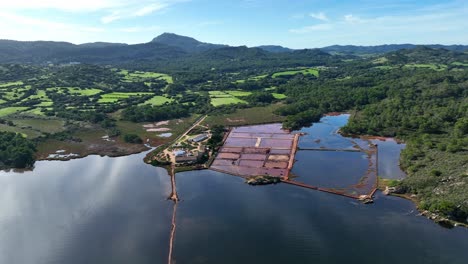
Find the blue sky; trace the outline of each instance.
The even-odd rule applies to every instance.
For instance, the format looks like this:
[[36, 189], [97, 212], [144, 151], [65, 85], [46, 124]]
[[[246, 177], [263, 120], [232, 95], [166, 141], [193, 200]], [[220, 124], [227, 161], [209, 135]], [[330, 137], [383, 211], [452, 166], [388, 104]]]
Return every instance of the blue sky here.
[[269, 0], [136, 0], [0, 0], [0, 38], [20, 40], [49, 40], [79, 43], [101, 41], [131, 43], [143, 43], [164, 32], [171, 32], [192, 37], [205, 42], [253, 46], [268, 44], [282, 45], [293, 48], [308, 48], [321, 47], [335, 44], [374, 45], [400, 43], [429, 44], [468, 44], [468, 0], [440, 1], [429, 0], [419, 1], [397, 0], [346, 0], [342, 1], [326, 0]]

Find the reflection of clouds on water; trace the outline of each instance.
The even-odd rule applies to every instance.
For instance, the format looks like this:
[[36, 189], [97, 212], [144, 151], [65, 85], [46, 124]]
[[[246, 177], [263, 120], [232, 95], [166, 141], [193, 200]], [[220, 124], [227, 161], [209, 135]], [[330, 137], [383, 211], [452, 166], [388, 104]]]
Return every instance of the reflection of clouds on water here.
[[[416, 208], [410, 201], [378, 194], [374, 205], [364, 205], [348, 198], [337, 196], [284, 184], [252, 187], [242, 183], [242, 179], [217, 172], [206, 171], [181, 173], [178, 178], [178, 186], [180, 197], [191, 197], [179, 203], [177, 222], [178, 226], [174, 260], [179, 263], [185, 263], [198, 258], [203, 258], [208, 263], [216, 263], [219, 258], [226, 257], [229, 263], [369, 263], [382, 256], [386, 256], [388, 251], [397, 252], [394, 257], [398, 259], [402, 257], [413, 262], [420, 260], [433, 260], [430, 256], [415, 256], [414, 252], [433, 251], [438, 253], [444, 263], [458, 263], [449, 260], [457, 259], [466, 254], [461, 248], [468, 246], [466, 239], [467, 231], [458, 229], [458, 233], [445, 229], [426, 219], [409, 213]], [[395, 259], [391, 259], [382, 263], [394, 263]], [[415, 236], [420, 242], [414, 243]]]
[[[142, 160], [143, 155], [136, 155], [128, 157], [112, 158], [92, 156], [83, 159], [64, 162], [56, 161], [49, 161], [37, 162], [34, 171], [20, 174], [9, 172], [0, 172], [0, 263], [46, 263], [50, 260], [64, 257], [72, 251], [80, 251], [75, 246], [94, 236], [86, 231], [92, 230], [95, 219], [111, 223], [114, 219], [108, 219], [102, 212], [123, 210], [119, 215], [123, 221], [129, 218], [124, 227], [114, 231], [113, 235], [120, 238], [118, 243], [127, 243], [117, 248], [135, 248], [132, 241], [124, 238], [135, 239], [144, 235], [141, 221], [136, 217], [128, 217], [129, 210], [139, 210], [135, 203], [151, 201], [156, 204], [166, 204], [165, 198], [170, 188], [169, 179], [163, 170], [144, 164]], [[147, 201], [135, 200], [135, 195], [139, 198], [148, 197]]]
[[401, 179], [407, 176], [401, 169], [399, 165], [400, 153], [405, 148], [406, 144], [399, 144], [393, 140], [382, 141], [378, 140], [373, 140], [372, 143], [378, 144], [379, 158], [378, 168], [379, 170], [379, 176], [390, 179]]

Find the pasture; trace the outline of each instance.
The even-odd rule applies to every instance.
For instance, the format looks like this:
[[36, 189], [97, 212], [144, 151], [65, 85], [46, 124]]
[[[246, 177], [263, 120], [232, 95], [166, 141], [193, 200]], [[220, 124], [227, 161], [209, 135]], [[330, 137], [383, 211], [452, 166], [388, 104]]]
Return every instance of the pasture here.
[[468, 62], [460, 62], [456, 61], [458, 62], [453, 62], [450, 64], [457, 66], [468, 67]]
[[442, 71], [447, 69], [447, 65], [439, 64], [407, 64], [403, 66], [406, 68], [426, 68], [431, 69], [437, 71]]
[[17, 81], [15, 82], [11, 82], [0, 84], [0, 88], [4, 88], [14, 86], [20, 86], [24, 84], [22, 81]]
[[[234, 96], [233, 95], [226, 92], [218, 91], [209, 91], [209, 95], [211, 100], [211, 104], [216, 107], [217, 106], [232, 104], [244, 103], [248, 103], [247, 102]], [[240, 91], [232, 91], [230, 92], [236, 93], [236, 92], [240, 93]]]
[[174, 100], [163, 96], [154, 96], [154, 97], [143, 103], [143, 105], [146, 104], [150, 104], [154, 106], [158, 106], [163, 105], [166, 103], [174, 102], [172, 101]]
[[123, 77], [124, 81], [131, 82], [135, 81], [156, 80], [163, 80], [167, 82], [168, 84], [172, 84], [174, 79], [170, 76], [166, 74], [162, 73], [148, 72], [144, 72], [140, 71], [130, 72], [127, 70], [122, 70], [118, 73], [124, 76]]
[[272, 78], [285, 77], [292, 76], [297, 74], [310, 75], [314, 75], [315, 77], [319, 77], [319, 72], [317, 69], [313, 68], [306, 68], [308, 69], [304, 69], [290, 70], [281, 72], [277, 72], [272, 75]]
[[284, 117], [272, 113], [277, 109], [283, 105], [278, 103], [279, 104], [274, 104], [263, 107], [257, 107], [242, 109], [238, 109], [233, 113], [229, 114], [225, 114], [209, 115], [202, 124], [206, 125], [221, 125], [234, 126], [245, 125], [258, 124], [280, 122], [284, 121]]
[[131, 97], [148, 95], [152, 95], [155, 93], [147, 92], [112, 92], [114, 93], [110, 93], [101, 95], [101, 97], [98, 101], [98, 103], [114, 103]]
[[1, 108], [0, 111], [0, 117], [2, 117], [16, 113], [28, 109], [28, 107], [7, 107], [5, 108]]
[[274, 98], [279, 100], [287, 98], [288, 97], [284, 94], [276, 93], [272, 93], [272, 94]]

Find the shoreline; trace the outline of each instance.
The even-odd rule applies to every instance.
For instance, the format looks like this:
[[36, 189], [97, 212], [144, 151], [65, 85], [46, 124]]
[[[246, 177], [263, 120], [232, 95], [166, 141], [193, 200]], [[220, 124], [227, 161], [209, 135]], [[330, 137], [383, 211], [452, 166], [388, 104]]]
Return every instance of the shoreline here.
[[78, 154], [78, 156], [74, 156], [63, 158], [39, 158], [35, 161], [68, 161], [72, 160], [85, 158], [89, 156], [96, 156], [113, 158], [122, 157], [138, 154], [140, 154], [147, 151], [153, 150], [155, 148], [144, 146], [148, 148], [124, 153], [118, 153], [114, 154], [109, 152], [90, 152], [83, 155]]
[[[381, 191], [384, 196], [391, 196], [396, 197], [410, 201], [414, 204], [419, 213], [418, 216], [423, 216], [432, 221], [446, 228], [463, 227], [468, 228], [468, 224], [463, 222], [456, 221], [440, 215], [436, 213], [431, 212], [427, 210], [422, 210], [419, 205], [420, 201], [415, 194], [410, 194], [406, 193], [402, 194], [391, 192], [387, 193], [389, 186], [385, 184], [378, 186], [377, 190]], [[387, 181], [392, 179], [379, 178], [379, 182], [382, 181]]]
[[[96, 156], [114, 158], [128, 156], [147, 152], [147, 155], [152, 153], [157, 147], [153, 147], [146, 145], [142, 145], [137, 148], [139, 149], [126, 148], [122, 148], [128, 151], [122, 151], [119, 153], [114, 153], [108, 150], [100, 150], [88, 152], [83, 155], [63, 158], [39, 158], [35, 161], [67, 161], [85, 158], [89, 156]], [[437, 223], [445, 222], [449, 223], [449, 227], [456, 227], [460, 226], [468, 228], [468, 224], [463, 222], [459, 222], [439, 215], [435, 213], [425, 210], [421, 210], [419, 206], [420, 202], [413, 194], [403, 194], [389, 193], [388, 195], [405, 199], [413, 202], [421, 216], [424, 216]], [[334, 132], [344, 137], [359, 138], [369, 140], [378, 140], [383, 141], [392, 140], [399, 144], [405, 144], [402, 140], [392, 137], [388, 137], [365, 135], [346, 134], [341, 132], [341, 128]], [[1, 169], [1, 171], [14, 171], [18, 172], [25, 171], [34, 171], [34, 166], [31, 168], [20, 169], [10, 168]], [[183, 166], [180, 171], [174, 171], [177, 172], [200, 170], [200, 168], [188, 166]], [[343, 114], [351, 114], [348, 112], [332, 112], [323, 115], [322, 117], [331, 116], [337, 116]], [[386, 186], [380, 185], [376, 188], [382, 192], [384, 192]], [[157, 167], [165, 168], [170, 174], [170, 169], [165, 166], [156, 166]], [[379, 178], [378, 182], [387, 180], [391, 180]], [[146, 156], [142, 162], [149, 164], [146, 160]], [[263, 124], [272, 124], [271, 122], [265, 123]], [[213, 169], [204, 167], [203, 169]], [[227, 172], [219, 171], [225, 173]]]

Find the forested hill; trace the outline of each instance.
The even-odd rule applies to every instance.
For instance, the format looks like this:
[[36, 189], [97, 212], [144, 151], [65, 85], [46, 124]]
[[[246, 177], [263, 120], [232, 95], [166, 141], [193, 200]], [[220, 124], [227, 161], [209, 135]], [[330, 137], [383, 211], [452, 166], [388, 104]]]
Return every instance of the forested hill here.
[[390, 45], [366, 46], [344, 45], [334, 45], [322, 48], [323, 51], [328, 52], [334, 54], [362, 55], [382, 54], [396, 51], [404, 49], [412, 49], [416, 48], [420, 46], [424, 46], [436, 49], [443, 49], [460, 52], [468, 51], [468, 45], [434, 45], [430, 44], [426, 45], [402, 44], [388, 44]]
[[199, 52], [226, 47], [228, 45], [223, 45], [207, 43], [201, 42], [195, 39], [190, 37], [182, 36], [171, 33], [163, 33], [163, 34], [153, 39], [152, 42], [180, 48], [187, 52]]
[[[218, 58], [222, 59], [235, 58], [252, 55], [257, 56], [263, 52], [274, 58], [279, 54], [283, 55], [283, 59], [288, 60], [304, 51], [290, 49], [282, 46], [266, 45], [252, 48], [242, 47], [233, 47], [226, 45], [206, 43], [193, 38], [169, 33], [165, 33], [146, 43], [130, 45], [119, 43], [113, 43], [99, 42], [76, 45], [68, 42], [0, 40], [0, 63], [59, 64], [64, 64], [72, 62], [102, 64], [124, 64], [129, 63], [164, 62], [182, 58], [185, 59], [193, 57], [196, 62], [201, 57], [208, 59]], [[319, 51], [325, 54], [341, 55], [346, 56], [377, 55], [396, 51], [417, 49], [421, 46], [408, 44], [400, 45], [362, 46], [331, 46], [313, 50], [317, 56]], [[461, 52], [468, 50], [468, 46], [460, 45], [445, 46], [441, 45], [428, 45], [428, 47]], [[306, 49], [306, 55], [310, 55], [310, 49]]]
[[390, 64], [406, 64], [404, 63], [421, 64], [433, 63], [442, 64], [451, 64], [452, 62], [468, 60], [468, 53], [463, 53], [457, 52], [444, 49], [435, 49], [424, 46], [420, 46], [413, 49], [405, 49], [385, 54], [383, 58], [387, 58]]
[[187, 52], [179, 48], [157, 43], [150, 43], [130, 45], [124, 45], [95, 44], [76, 45], [65, 42], [25, 42], [6, 40], [0, 40], [0, 63], [16, 63], [47, 64], [51, 63], [64, 64], [74, 62], [85, 63], [108, 64], [119, 64], [128, 62], [145, 61], [151, 61], [165, 59], [173, 59], [187, 55]]

